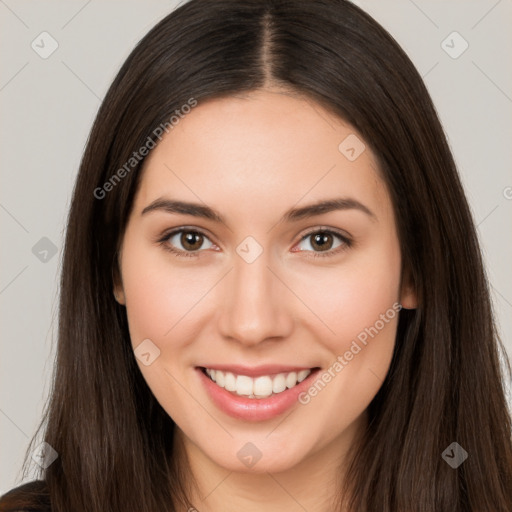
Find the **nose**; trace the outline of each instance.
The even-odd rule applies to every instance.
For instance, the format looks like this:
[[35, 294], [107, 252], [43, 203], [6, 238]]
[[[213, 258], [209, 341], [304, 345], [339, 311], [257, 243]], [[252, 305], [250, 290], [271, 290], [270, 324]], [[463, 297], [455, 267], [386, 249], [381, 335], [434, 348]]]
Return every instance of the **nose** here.
[[292, 299], [292, 294], [278, 277], [279, 272], [271, 266], [266, 250], [254, 261], [250, 264], [236, 254], [234, 260], [234, 267], [223, 280], [222, 303], [218, 323], [221, 335], [228, 339], [235, 340], [247, 346], [254, 346], [270, 339], [277, 340], [289, 336], [293, 328]]

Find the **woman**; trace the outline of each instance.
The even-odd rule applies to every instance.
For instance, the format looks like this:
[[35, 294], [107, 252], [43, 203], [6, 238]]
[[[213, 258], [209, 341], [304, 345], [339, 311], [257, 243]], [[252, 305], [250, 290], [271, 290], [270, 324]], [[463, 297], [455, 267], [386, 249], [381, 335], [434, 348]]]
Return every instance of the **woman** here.
[[12, 491], [1, 500], [0, 510], [175, 511], [277, 510], [406, 512], [411, 510], [492, 512], [512, 510], [512, 441], [499, 355], [503, 348], [496, 334], [487, 283], [472, 219], [448, 145], [424, 84], [405, 53], [372, 18], [345, 0], [299, 1], [246, 1], [190, 0], [155, 26], [127, 59], [106, 96], [92, 130], [78, 176], [69, 218], [62, 274], [58, 352], [54, 388], [48, 409], [41, 479]]

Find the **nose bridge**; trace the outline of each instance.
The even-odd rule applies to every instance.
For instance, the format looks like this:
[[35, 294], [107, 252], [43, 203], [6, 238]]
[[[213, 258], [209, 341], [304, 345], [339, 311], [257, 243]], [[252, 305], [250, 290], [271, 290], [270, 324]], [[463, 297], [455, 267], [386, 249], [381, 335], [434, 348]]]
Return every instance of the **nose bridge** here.
[[224, 298], [220, 324], [223, 335], [250, 345], [256, 344], [268, 338], [287, 336], [291, 327], [291, 316], [286, 303], [283, 286], [269, 268], [273, 266], [269, 258], [270, 253], [249, 239], [237, 246], [237, 252], [234, 256], [233, 270], [227, 277], [223, 294]]

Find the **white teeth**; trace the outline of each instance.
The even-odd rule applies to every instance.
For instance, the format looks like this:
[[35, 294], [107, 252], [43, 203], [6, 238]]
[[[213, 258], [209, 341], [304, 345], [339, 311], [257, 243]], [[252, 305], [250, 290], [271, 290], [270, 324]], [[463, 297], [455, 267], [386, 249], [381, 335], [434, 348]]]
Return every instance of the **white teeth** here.
[[296, 385], [297, 379], [297, 373], [295, 372], [290, 372], [286, 377], [286, 386], [287, 388], [291, 388]]
[[286, 374], [282, 373], [276, 376], [275, 376], [273, 380], [272, 389], [274, 393], [279, 393], [285, 390], [286, 388]]
[[255, 379], [254, 378], [253, 389], [253, 394], [258, 397], [267, 397], [271, 395], [273, 391], [272, 379], [268, 376], [261, 376]]
[[219, 371], [216, 371], [216, 382], [220, 387], [224, 387], [225, 385], [225, 378], [223, 372]]
[[253, 379], [250, 377], [242, 375], [238, 375], [236, 378], [236, 385], [235, 392], [239, 395], [249, 395], [253, 394]]
[[310, 371], [308, 370], [303, 370], [298, 373], [297, 378], [298, 382], [301, 382], [309, 375]]
[[293, 387], [304, 380], [311, 372], [311, 370], [302, 370], [298, 372], [281, 373], [273, 377], [269, 376], [261, 376], [253, 378], [243, 375], [235, 375], [230, 372], [223, 372], [219, 370], [206, 369], [206, 373], [216, 384], [237, 395], [246, 396], [250, 398], [265, 398], [282, 392]]
[[228, 372], [225, 375], [225, 389], [232, 392], [236, 390], [236, 378], [232, 373]]

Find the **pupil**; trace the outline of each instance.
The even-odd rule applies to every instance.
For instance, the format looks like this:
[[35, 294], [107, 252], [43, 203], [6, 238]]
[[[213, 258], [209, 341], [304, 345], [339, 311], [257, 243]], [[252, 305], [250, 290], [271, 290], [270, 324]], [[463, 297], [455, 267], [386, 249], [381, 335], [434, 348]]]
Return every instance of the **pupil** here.
[[314, 241], [313, 246], [316, 246], [315, 245], [322, 250], [326, 250], [330, 247], [326, 247], [326, 245], [329, 245], [330, 238], [329, 234], [322, 233], [324, 234], [316, 234], [314, 237]]
[[[201, 245], [201, 241], [200, 239], [202, 235], [198, 233], [189, 232], [182, 235], [182, 243], [185, 248], [188, 245], [191, 250], [193, 250], [198, 249]], [[199, 239], [199, 242], [196, 240]], [[196, 245], [196, 247], [193, 246]]]

